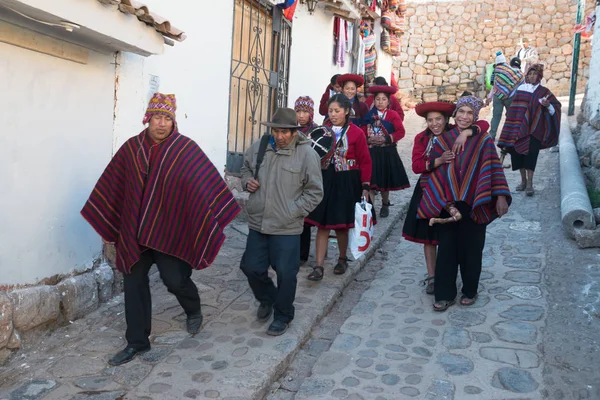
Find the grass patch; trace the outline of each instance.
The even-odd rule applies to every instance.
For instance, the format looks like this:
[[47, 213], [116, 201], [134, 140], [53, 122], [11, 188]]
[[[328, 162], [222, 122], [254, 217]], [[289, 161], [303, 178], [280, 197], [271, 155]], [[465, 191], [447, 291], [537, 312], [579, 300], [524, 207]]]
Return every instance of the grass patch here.
[[593, 208], [600, 208], [600, 190], [589, 187], [588, 188], [588, 193], [592, 207]]

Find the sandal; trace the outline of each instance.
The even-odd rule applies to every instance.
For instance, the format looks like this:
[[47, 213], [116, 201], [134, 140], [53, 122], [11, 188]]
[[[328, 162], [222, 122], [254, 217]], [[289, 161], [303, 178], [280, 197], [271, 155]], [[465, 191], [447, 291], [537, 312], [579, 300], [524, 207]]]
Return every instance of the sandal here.
[[323, 279], [324, 273], [324, 268], [321, 266], [316, 266], [312, 267], [313, 271], [307, 276], [307, 279], [311, 281], [319, 281]]
[[445, 311], [451, 306], [455, 303], [455, 300], [442, 300], [433, 303], [433, 307], [434, 311], [441, 312]]
[[348, 258], [346, 257], [338, 257], [338, 262], [334, 268], [334, 274], [339, 275], [340, 275], [345, 273], [348, 266], [347, 261], [348, 263]]
[[525, 194], [528, 196], [532, 196], [534, 195], [534, 191], [533, 187], [527, 187], [525, 190]]
[[471, 306], [476, 302], [478, 295], [476, 295], [472, 298], [467, 297], [466, 295], [462, 295], [460, 301], [460, 305], [465, 306]]
[[526, 183], [522, 183], [516, 186], [515, 190], [518, 191], [524, 191], [526, 189], [527, 183], [525, 182]]
[[426, 286], [425, 290], [426, 294], [432, 295], [433, 293], [434, 295], [434, 281], [435, 277], [434, 276], [430, 276], [421, 281], [422, 286]]

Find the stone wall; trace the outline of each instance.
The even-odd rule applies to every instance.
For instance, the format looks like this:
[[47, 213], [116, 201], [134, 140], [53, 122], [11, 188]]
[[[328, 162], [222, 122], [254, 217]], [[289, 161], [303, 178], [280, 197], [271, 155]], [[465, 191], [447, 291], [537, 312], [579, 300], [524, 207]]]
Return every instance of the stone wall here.
[[94, 269], [79, 275], [66, 277], [54, 285], [41, 285], [4, 291], [0, 291], [0, 365], [6, 362], [11, 353], [21, 348], [22, 343], [30, 339], [33, 343], [46, 329], [57, 326], [82, 317], [97, 308], [99, 303], [108, 301], [113, 295], [122, 292], [121, 274], [116, 274], [108, 263], [99, 263]]
[[[543, 0], [525, 1], [509, 0], [436, 1], [408, 0], [407, 5], [406, 21], [407, 29], [403, 39], [402, 53], [396, 60], [400, 91], [418, 101], [455, 100], [456, 96], [466, 90], [474, 91], [483, 96], [485, 66], [494, 62], [496, 51], [502, 50], [509, 59], [515, 55], [520, 37], [528, 37], [531, 44], [537, 48], [540, 61], [546, 65], [545, 84], [558, 96], [567, 95], [569, 90], [573, 48], [573, 29], [578, 1], [566, 0]], [[578, 80], [578, 91], [583, 91], [588, 76], [591, 47], [588, 39], [582, 39]], [[588, 2], [585, 16], [593, 9], [594, 5]]]
[[[580, 158], [583, 173], [585, 175], [588, 186], [600, 191], [600, 25], [597, 21], [595, 28], [595, 32], [591, 51], [592, 55], [590, 61], [590, 74], [583, 103], [581, 108], [581, 112], [578, 116], [578, 127], [574, 130], [573, 134]], [[596, 14], [600, 15], [600, 1], [596, 10]]]

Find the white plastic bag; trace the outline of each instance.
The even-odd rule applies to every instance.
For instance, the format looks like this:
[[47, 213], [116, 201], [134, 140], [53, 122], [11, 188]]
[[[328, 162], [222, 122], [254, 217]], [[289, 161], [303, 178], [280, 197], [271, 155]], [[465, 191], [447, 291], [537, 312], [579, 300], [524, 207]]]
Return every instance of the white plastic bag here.
[[355, 204], [355, 227], [349, 230], [349, 248], [352, 255], [355, 260], [361, 257], [369, 248], [374, 234], [374, 228], [372, 216], [372, 205], [366, 202], [366, 199], [363, 197], [362, 201]]

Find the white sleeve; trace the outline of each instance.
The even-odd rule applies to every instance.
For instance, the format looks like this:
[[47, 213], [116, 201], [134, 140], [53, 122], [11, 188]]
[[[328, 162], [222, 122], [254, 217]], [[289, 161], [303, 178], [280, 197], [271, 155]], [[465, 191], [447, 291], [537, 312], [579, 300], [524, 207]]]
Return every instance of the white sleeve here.
[[555, 109], [552, 104], [548, 104], [550, 105], [547, 107], [550, 114], [550, 115], [554, 115], [556, 111], [555, 110]]

